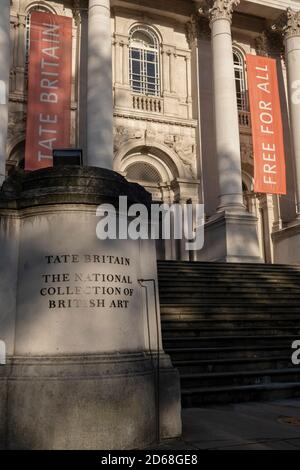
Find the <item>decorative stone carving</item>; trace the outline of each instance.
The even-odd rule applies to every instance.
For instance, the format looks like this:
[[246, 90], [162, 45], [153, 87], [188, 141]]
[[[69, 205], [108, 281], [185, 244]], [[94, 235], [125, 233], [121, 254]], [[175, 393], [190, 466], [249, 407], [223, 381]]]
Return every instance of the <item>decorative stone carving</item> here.
[[81, 21], [81, 16], [80, 9], [81, 11], [80, 4], [80, 0], [72, 0], [72, 12], [73, 16], [76, 26], [79, 26]]
[[234, 8], [236, 6], [240, 3], [240, 0], [201, 0], [199, 12], [209, 17], [210, 21], [214, 21], [218, 19], [225, 19], [231, 21]]
[[165, 133], [158, 128], [154, 128], [152, 125], [142, 129], [129, 129], [124, 126], [120, 125], [115, 127], [114, 134], [114, 151], [116, 152], [120, 150], [122, 146], [126, 144], [130, 141], [135, 141], [137, 147], [140, 147], [141, 151], [149, 151], [162, 144], [170, 148], [178, 157], [181, 161], [186, 171], [186, 175], [192, 179], [196, 178], [196, 147], [195, 138], [189, 135], [178, 135], [171, 133]]
[[168, 136], [164, 139], [164, 143], [174, 150], [188, 171], [189, 174], [192, 178], [195, 174], [194, 168], [195, 156], [195, 144], [188, 139], [177, 135]]
[[152, 129], [146, 129], [144, 134], [145, 140], [146, 145], [153, 145], [158, 138], [158, 134]]
[[16, 140], [20, 140], [19, 139], [20, 136], [25, 137], [26, 121], [26, 114], [22, 112], [15, 112], [9, 114], [8, 133], [7, 137], [8, 141], [8, 142], [12, 143]]
[[241, 142], [241, 146], [240, 144], [241, 150], [241, 159], [242, 163], [251, 165], [252, 168], [254, 164], [253, 157], [253, 147], [252, 143], [248, 142]]
[[281, 32], [273, 27], [270, 29], [264, 30], [255, 40], [255, 47], [257, 55], [266, 56], [270, 56], [277, 57], [275, 56], [284, 57], [284, 47], [283, 38]]
[[288, 7], [287, 12], [287, 21], [286, 26], [283, 27], [283, 31], [285, 35], [285, 37], [300, 36], [300, 10], [296, 11], [295, 11]]
[[211, 35], [210, 27], [209, 26], [209, 22], [207, 18], [202, 16], [198, 16], [197, 14], [192, 14], [190, 21], [186, 23], [186, 33], [188, 44], [191, 49], [198, 39], [205, 39], [209, 40]]
[[267, 56], [280, 57], [284, 59], [284, 38], [287, 38], [299, 35], [300, 37], [300, 11], [295, 11], [289, 8], [288, 7], [287, 11], [280, 15], [278, 19], [271, 25], [271, 27], [263, 31], [255, 40], [255, 46], [257, 54]]
[[118, 151], [121, 146], [131, 140], [138, 140], [143, 138], [143, 132], [138, 130], [132, 130], [128, 128], [120, 126], [119, 126], [114, 129], [114, 151]]

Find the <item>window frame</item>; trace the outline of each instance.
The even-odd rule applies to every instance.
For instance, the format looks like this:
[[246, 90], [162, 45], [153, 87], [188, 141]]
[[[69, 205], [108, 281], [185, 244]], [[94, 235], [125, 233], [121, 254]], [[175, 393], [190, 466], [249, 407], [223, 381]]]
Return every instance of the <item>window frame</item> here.
[[[129, 81], [132, 92], [139, 95], [157, 97], [161, 97], [161, 84], [160, 61], [160, 43], [157, 34], [149, 27], [145, 25], [140, 25], [133, 27], [130, 33], [129, 44]], [[149, 37], [149, 44], [143, 43], [143, 41], [134, 39], [134, 35], [139, 32]], [[149, 74], [149, 69], [153, 66], [153, 74]], [[134, 68], [138, 69], [137, 73], [134, 73]], [[153, 60], [148, 59], [153, 54]], [[137, 53], [135, 58], [132, 53]], [[153, 45], [151, 47], [151, 40]]]
[[30, 44], [30, 39], [31, 15], [34, 11], [38, 11], [46, 13], [53, 13], [53, 11], [47, 6], [42, 4], [40, 5], [35, 5], [28, 11], [27, 12], [25, 20], [24, 43], [24, 76], [26, 84], [26, 88], [27, 88], [28, 82], [28, 70], [29, 66]]
[[[244, 54], [237, 48], [233, 46], [233, 53], [234, 73], [235, 85], [236, 89], [237, 105], [239, 111], [249, 112], [248, 96], [246, 74]], [[237, 87], [237, 83], [239, 83], [239, 88]], [[235, 57], [238, 59], [237, 61]]]

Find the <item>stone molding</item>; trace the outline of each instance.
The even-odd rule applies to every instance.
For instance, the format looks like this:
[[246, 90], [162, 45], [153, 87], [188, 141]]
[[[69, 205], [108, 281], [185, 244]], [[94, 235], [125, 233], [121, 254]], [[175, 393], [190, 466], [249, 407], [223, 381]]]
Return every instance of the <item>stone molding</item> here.
[[74, 203], [81, 204], [91, 204], [98, 205], [104, 201], [109, 201], [113, 204], [117, 202], [120, 195], [127, 195], [129, 203], [142, 203], [148, 206], [151, 204], [151, 197], [147, 191], [141, 186], [137, 184], [128, 183], [126, 179], [117, 173], [107, 169], [95, 167], [63, 166], [65, 167], [57, 167], [41, 169], [33, 172], [26, 172], [19, 170], [15, 172], [4, 181], [0, 193], [0, 209], [21, 209], [52, 204], [70, 204]]
[[195, 120], [173, 120], [166, 118], [153, 116], [146, 116], [145, 114], [137, 115], [137, 113], [131, 112], [126, 112], [115, 111], [114, 113], [114, 117], [117, 117], [127, 119], [132, 119], [140, 121], [144, 121], [164, 124], [175, 125], [177, 126], [191, 128], [196, 129], [197, 127], [197, 121]]

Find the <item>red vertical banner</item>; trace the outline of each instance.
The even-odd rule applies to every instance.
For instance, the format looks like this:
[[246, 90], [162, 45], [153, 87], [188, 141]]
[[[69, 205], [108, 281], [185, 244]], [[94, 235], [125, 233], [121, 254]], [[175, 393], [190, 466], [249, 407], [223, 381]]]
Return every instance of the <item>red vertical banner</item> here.
[[52, 166], [52, 151], [56, 148], [68, 148], [70, 144], [70, 123], [72, 43], [72, 19], [44, 12], [35, 11], [31, 13], [30, 30], [29, 58], [28, 79], [28, 101], [25, 158], [25, 170], [34, 170]]
[[277, 194], [286, 194], [286, 176], [283, 133], [279, 92], [276, 63], [276, 60], [270, 58], [252, 55], [247, 55], [247, 61], [248, 81], [250, 105], [252, 128], [252, 134], [254, 154], [254, 192]]

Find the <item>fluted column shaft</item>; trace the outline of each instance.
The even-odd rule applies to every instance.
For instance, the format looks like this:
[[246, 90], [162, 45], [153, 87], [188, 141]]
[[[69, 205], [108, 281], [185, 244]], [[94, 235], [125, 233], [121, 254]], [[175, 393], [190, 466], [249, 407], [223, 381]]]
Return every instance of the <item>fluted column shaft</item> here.
[[300, 218], [300, 11], [293, 11], [289, 9], [287, 13], [288, 20], [285, 29], [285, 38], [286, 60], [287, 67], [288, 87], [290, 122], [291, 133], [295, 162], [295, 172], [296, 194], [296, 207], [297, 217]]
[[5, 177], [6, 153], [8, 118], [8, 108], [9, 86], [10, 56], [10, 0], [3, 0], [1, 5], [0, 24], [0, 184], [2, 183]]
[[209, 11], [212, 44], [213, 64], [214, 101], [215, 115], [216, 147], [217, 154], [219, 189], [219, 211], [224, 210], [231, 211], [244, 210], [242, 188], [239, 127], [237, 103], [234, 70], [232, 46], [231, 23], [233, 8], [240, 1], [236, 0], [215, 0], [212, 7]]
[[112, 169], [113, 165], [113, 110], [112, 87], [112, 59], [111, 36], [110, 0], [89, 0], [88, 15], [88, 63], [87, 98], [87, 162], [89, 166], [94, 166]]

